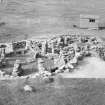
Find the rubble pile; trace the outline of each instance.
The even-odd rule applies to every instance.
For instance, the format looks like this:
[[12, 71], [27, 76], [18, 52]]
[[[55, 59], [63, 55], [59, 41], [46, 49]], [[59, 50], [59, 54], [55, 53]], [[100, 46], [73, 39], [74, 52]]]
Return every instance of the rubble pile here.
[[75, 51], [73, 46], [69, 46], [64, 48], [63, 47], [62, 53], [62, 57], [63, 55], [64, 61], [70, 62], [69, 61], [74, 58], [75, 54]]
[[0, 70], [0, 76], [1, 78], [5, 76], [5, 72]]
[[39, 75], [44, 78], [46, 78], [52, 75], [51, 74], [49, 71], [48, 72], [44, 65], [44, 60], [40, 58], [38, 58], [38, 65]]
[[29, 85], [25, 85], [23, 88], [25, 92], [32, 92], [33, 90], [33, 88]]
[[[104, 55], [105, 55], [103, 52], [104, 52], [104, 48], [100, 46], [99, 47], [100, 40], [96, 37], [77, 35], [63, 35], [61, 36], [52, 38], [51, 40], [47, 40], [43, 42], [43, 41], [38, 42], [34, 41], [30, 43], [31, 48], [33, 48], [35, 52], [41, 52], [42, 55], [46, 56], [51, 59], [51, 57], [54, 61], [54, 65], [58, 65], [54, 67], [56, 67], [59, 69], [55, 71], [57, 72], [55, 73], [59, 72], [72, 71], [75, 67], [75, 65], [77, 65], [79, 60], [82, 60], [84, 57], [94, 55], [92, 56], [97, 55], [101, 56], [99, 57], [103, 59], [104, 59]], [[40, 74], [41, 74], [45, 73], [46, 75], [45, 71], [47, 71], [47, 69], [42, 66], [43, 61], [39, 63], [38, 63]], [[56, 55], [59, 57], [54, 57]]]
[[[62, 49], [60, 54], [61, 58], [61, 60], [60, 58], [61, 62], [65, 62], [64, 63], [58, 66], [58, 71], [57, 69], [55, 73], [67, 72], [68, 71], [69, 72], [73, 70], [74, 69], [74, 65], [72, 65], [77, 63], [77, 58], [75, 56], [75, 51], [73, 46], [70, 46], [63, 48], [63, 51]], [[59, 61], [58, 62], [59, 64]]]
[[[56, 73], [67, 71], [71, 71], [72, 68], [72, 70], [74, 69], [74, 65], [77, 64], [78, 64], [78, 60], [80, 60], [87, 56], [92, 56], [92, 55], [94, 56], [99, 55], [101, 59], [102, 57], [103, 61], [105, 58], [105, 52], [104, 54], [105, 50], [104, 51], [105, 47], [105, 46], [99, 46], [99, 43], [104, 43], [100, 41], [101, 40], [95, 37], [85, 36], [78, 36], [74, 35], [72, 36], [67, 36], [59, 37], [57, 41], [56, 37], [53, 42], [52, 40], [54, 46], [53, 48], [58, 50], [60, 52], [58, 53], [60, 56], [60, 58], [57, 59], [60, 59], [61, 58], [61, 62], [62, 66], [61, 67], [59, 63], [58, 68], [58, 70], [56, 70]], [[60, 62], [60, 60], [55, 60], [56, 62]], [[94, 48], [97, 50], [92, 50]], [[76, 46], [73, 45], [76, 44]]]
[[40, 52], [41, 48], [42, 48], [42, 44], [38, 41], [30, 41], [30, 45], [29, 45], [33, 50], [35, 52]]
[[20, 60], [16, 60], [16, 62], [15, 62], [12, 74], [12, 76], [16, 77], [17, 76], [22, 76], [23, 75], [23, 71], [21, 65]]
[[98, 48], [98, 53], [99, 57], [103, 59], [104, 61], [105, 59], [105, 45], [103, 46]]
[[21, 48], [25, 48], [26, 46], [26, 41], [23, 41], [19, 42], [15, 42], [11, 43], [13, 44], [13, 49], [15, 50]]

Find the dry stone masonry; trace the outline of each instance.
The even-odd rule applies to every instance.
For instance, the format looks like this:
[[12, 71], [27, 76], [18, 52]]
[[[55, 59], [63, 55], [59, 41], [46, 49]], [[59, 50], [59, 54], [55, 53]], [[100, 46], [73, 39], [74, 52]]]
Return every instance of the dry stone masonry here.
[[[104, 60], [105, 60], [105, 44], [104, 42], [100, 40], [100, 38], [92, 36], [86, 35], [85, 36], [81, 35], [62, 35], [60, 36], [54, 37], [51, 39], [43, 41], [38, 41], [32, 40], [28, 41], [27, 40], [28, 44], [24, 42], [25, 43], [18, 42], [14, 44], [13, 43], [14, 49], [13, 47], [15, 53], [15, 49], [23, 47], [27, 50], [33, 53], [33, 59], [35, 59], [37, 63], [38, 72], [37, 72], [39, 77], [40, 76], [43, 78], [47, 78], [51, 76], [53, 70], [53, 73], [58, 74], [56, 73], [67, 72], [73, 72], [75, 68], [78, 64], [78, 62], [84, 58], [84, 57], [91, 56], [97, 56]], [[14, 77], [19, 77], [24, 75], [23, 69], [22, 68], [21, 61], [17, 60], [16, 61], [14, 64], [12, 75]], [[0, 74], [2, 78], [4, 76], [4, 72], [1, 71]], [[2, 55], [5, 53], [1, 53], [1, 58], [5, 58], [5, 55]], [[25, 48], [26, 44], [28, 49]], [[33, 76], [36, 77], [36, 74]], [[2, 59], [1, 62], [3, 62]]]

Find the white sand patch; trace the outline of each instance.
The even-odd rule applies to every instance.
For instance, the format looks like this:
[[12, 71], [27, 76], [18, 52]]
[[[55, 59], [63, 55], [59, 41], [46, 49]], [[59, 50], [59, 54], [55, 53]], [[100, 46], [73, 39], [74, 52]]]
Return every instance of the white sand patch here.
[[83, 65], [82, 65], [79, 70], [72, 73], [67, 73], [69, 74], [65, 73], [67, 74], [63, 74], [63, 76], [69, 78], [69, 77], [72, 78], [105, 78], [105, 61], [103, 61], [99, 58], [93, 57], [89, 58], [88, 57], [85, 61], [88, 63]]

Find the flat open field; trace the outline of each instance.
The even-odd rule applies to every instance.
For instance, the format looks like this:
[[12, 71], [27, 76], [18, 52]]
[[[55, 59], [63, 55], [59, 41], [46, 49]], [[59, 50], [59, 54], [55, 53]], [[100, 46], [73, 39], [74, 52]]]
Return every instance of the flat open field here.
[[0, 25], [0, 42], [8, 42], [16, 40], [20, 40], [35, 37], [45, 37], [50, 37], [57, 34], [65, 34], [72, 33], [76, 31], [78, 33], [83, 33], [84, 31], [90, 33], [92, 33], [99, 36], [104, 36], [105, 31], [91, 31], [83, 30], [73, 29], [73, 25], [75, 24], [79, 26], [79, 15], [82, 14], [92, 14], [99, 15], [100, 17], [100, 25], [101, 23], [104, 27], [105, 25], [105, 4], [105, 0], [62, 0], [19, 0], [1, 0], [0, 7], [0, 20], [1, 24]]
[[45, 83], [43, 82], [39, 82], [35, 80], [30, 80], [32, 81], [28, 83], [33, 86], [35, 90], [35, 91], [31, 93], [25, 92], [23, 91], [23, 87], [25, 83], [25, 80], [16, 80], [8, 81], [10, 80], [4, 81], [0, 81], [0, 105], [104, 105], [105, 103], [105, 79], [62, 79], [60, 78], [57, 82], [50, 84]]

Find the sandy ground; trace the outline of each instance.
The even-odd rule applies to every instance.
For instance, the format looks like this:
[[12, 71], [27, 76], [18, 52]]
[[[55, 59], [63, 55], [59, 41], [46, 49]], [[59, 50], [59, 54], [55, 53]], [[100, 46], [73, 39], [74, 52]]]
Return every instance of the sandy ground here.
[[86, 62], [81, 66], [80, 66], [78, 70], [74, 70], [76, 71], [72, 73], [67, 73], [63, 74], [64, 77], [69, 78], [105, 78], [105, 62], [100, 59], [100, 58], [93, 57], [91, 58], [87, 58], [83, 61]]

